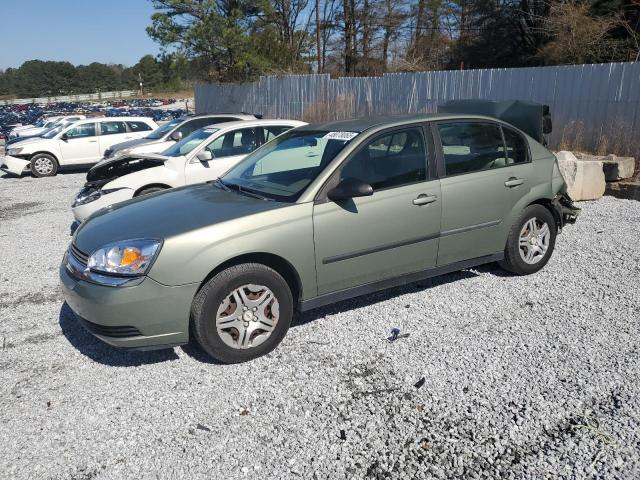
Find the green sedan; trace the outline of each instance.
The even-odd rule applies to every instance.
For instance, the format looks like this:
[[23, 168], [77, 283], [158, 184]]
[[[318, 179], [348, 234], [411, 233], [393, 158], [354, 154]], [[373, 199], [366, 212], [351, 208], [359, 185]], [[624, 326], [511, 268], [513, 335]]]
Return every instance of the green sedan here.
[[96, 337], [116, 347], [139, 349], [165, 348], [187, 343], [192, 336], [210, 356], [227, 363], [246, 361], [270, 352], [283, 339], [296, 313], [401, 284], [493, 262], [518, 275], [533, 274], [545, 266], [553, 252], [556, 236], [567, 223], [573, 223], [579, 211], [564, 193], [564, 182], [553, 154], [540, 143], [509, 124], [494, 118], [468, 115], [441, 114], [393, 118], [355, 120], [309, 125], [291, 130], [258, 149], [216, 181], [175, 189], [124, 202], [97, 212], [77, 230], [59, 271], [65, 299], [83, 325]]

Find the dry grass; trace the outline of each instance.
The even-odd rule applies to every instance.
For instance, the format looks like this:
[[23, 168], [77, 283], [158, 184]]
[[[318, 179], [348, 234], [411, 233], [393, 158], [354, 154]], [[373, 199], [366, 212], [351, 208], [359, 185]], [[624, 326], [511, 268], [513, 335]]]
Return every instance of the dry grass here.
[[584, 123], [580, 121], [569, 122], [563, 129], [560, 141], [556, 147], [560, 150], [578, 151], [600, 155], [614, 154], [618, 156], [630, 156], [635, 158], [636, 172], [640, 172], [640, 139], [633, 132], [629, 124], [619, 119], [613, 119], [588, 131]]

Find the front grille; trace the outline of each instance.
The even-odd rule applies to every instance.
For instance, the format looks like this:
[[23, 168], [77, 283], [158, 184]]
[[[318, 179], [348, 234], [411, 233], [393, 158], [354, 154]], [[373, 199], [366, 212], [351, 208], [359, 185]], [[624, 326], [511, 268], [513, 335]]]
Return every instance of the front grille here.
[[89, 256], [80, 250], [72, 243], [69, 250], [73, 257], [84, 266], [86, 267], [87, 265]]
[[127, 337], [142, 336], [141, 332], [136, 327], [130, 326], [109, 326], [99, 325], [77, 316], [78, 319], [82, 326], [91, 333], [97, 335], [108, 337], [121, 338]]

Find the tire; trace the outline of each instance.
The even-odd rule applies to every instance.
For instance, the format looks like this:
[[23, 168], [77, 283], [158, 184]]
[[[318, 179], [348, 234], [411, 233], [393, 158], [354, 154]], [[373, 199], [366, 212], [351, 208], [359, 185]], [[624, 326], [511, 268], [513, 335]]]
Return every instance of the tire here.
[[[551, 212], [542, 205], [530, 205], [524, 209], [519, 218], [513, 225], [509, 233], [504, 253], [504, 259], [498, 264], [504, 269], [518, 275], [527, 275], [535, 273], [542, 269], [548, 262], [554, 250], [557, 233], [557, 225]], [[548, 228], [548, 233], [544, 228], [545, 224]], [[535, 230], [532, 222], [535, 222]]]
[[191, 311], [191, 329], [198, 344], [213, 358], [224, 363], [238, 363], [248, 361], [268, 353], [280, 343], [288, 331], [294, 312], [293, 296], [287, 283], [281, 275], [270, 267], [256, 263], [247, 263], [230, 267], [217, 274], [206, 283], [194, 298]]
[[43, 177], [54, 176], [58, 173], [59, 166], [58, 162], [54, 156], [44, 153], [39, 153], [31, 156], [31, 171], [32, 175], [39, 178]]
[[162, 191], [167, 189], [164, 187], [146, 187], [148, 188], [144, 188], [137, 193], [136, 197], [145, 195]]

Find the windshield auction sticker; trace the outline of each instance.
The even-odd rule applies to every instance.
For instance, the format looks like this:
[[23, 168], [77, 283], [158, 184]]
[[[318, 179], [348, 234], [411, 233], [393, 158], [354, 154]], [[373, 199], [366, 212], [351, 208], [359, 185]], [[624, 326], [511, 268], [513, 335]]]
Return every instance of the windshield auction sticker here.
[[337, 131], [334, 132], [330, 132], [325, 135], [322, 139], [333, 140], [338, 140], [349, 141], [359, 134], [357, 132]]

